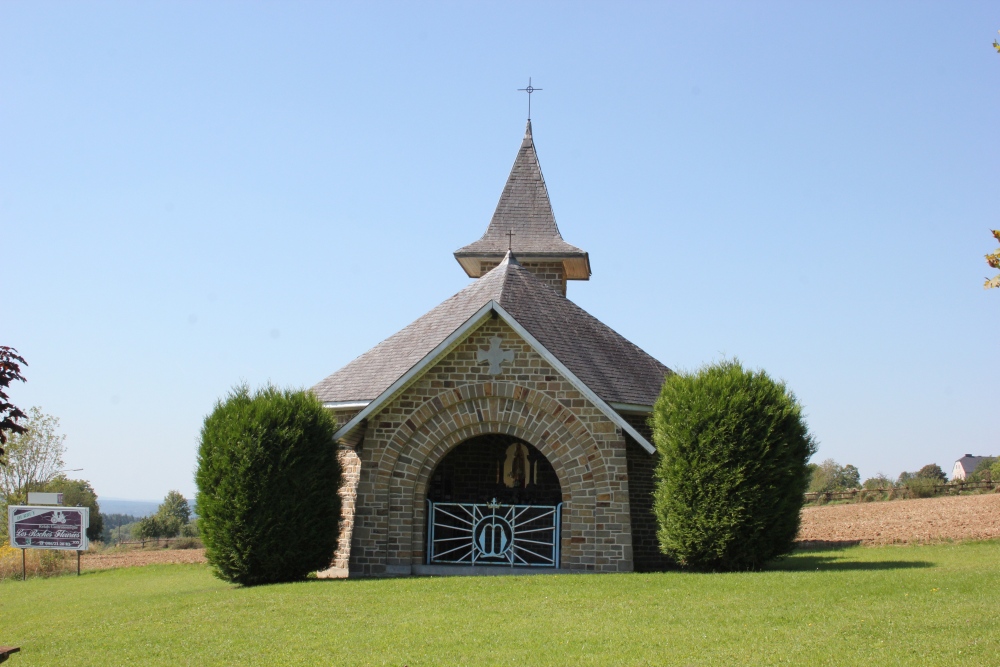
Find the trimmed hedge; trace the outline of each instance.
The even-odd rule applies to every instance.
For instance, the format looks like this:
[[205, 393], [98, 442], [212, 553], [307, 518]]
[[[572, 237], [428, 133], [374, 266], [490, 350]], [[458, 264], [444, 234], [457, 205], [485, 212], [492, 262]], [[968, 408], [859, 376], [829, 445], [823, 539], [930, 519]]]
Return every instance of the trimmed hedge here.
[[737, 360], [707, 366], [692, 374], [678, 374], [667, 377], [654, 409], [652, 421], [655, 442], [661, 457], [657, 470], [655, 509], [659, 525], [658, 536], [661, 550], [683, 567], [708, 571], [756, 570], [772, 559], [791, 552], [799, 526], [799, 517], [809, 476], [806, 463], [816, 449], [794, 395], [762, 371], [746, 371]]
[[246, 385], [235, 388], [206, 419], [201, 433], [197, 474], [199, 525], [208, 561], [221, 579], [247, 586], [304, 579], [309, 573], [330, 567], [339, 532], [341, 471], [333, 438], [336, 427], [334, 418], [313, 395], [302, 391], [281, 391], [269, 386], [251, 395]]

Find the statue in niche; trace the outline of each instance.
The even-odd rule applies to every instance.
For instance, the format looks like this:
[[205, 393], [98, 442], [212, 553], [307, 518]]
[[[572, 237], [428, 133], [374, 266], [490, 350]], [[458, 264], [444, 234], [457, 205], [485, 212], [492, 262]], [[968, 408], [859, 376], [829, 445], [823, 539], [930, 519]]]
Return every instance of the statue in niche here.
[[504, 471], [503, 478], [504, 485], [509, 488], [519, 489], [527, 487], [530, 482], [531, 465], [529, 461], [527, 449], [523, 446], [521, 442], [517, 442], [507, 447], [505, 460], [503, 466]]

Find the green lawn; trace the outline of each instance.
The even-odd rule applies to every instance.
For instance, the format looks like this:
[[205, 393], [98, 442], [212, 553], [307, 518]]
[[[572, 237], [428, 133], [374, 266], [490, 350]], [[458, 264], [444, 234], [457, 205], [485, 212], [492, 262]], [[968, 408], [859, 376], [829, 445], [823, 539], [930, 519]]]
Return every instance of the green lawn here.
[[0, 582], [0, 644], [19, 644], [23, 651], [6, 663], [12, 667], [35, 665], [215, 664], [444, 666], [451, 665], [866, 665], [1000, 665], [1000, 541], [911, 547], [858, 548], [800, 553], [765, 573], [709, 575], [685, 573], [323, 581], [242, 589], [217, 581], [204, 566], [155, 566], [55, 578]]

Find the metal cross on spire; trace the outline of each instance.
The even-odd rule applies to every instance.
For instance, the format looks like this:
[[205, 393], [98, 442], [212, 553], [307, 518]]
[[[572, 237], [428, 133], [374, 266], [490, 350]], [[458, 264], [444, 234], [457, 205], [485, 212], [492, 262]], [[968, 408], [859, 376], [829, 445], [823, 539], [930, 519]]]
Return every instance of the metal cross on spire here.
[[536, 91], [544, 90], [540, 88], [534, 88], [531, 84], [531, 77], [529, 77], [529, 83], [526, 88], [518, 89], [518, 91], [522, 91], [528, 93], [528, 120], [531, 121], [531, 94]]
[[515, 234], [512, 230], [510, 230], [505, 234], [508, 235], [509, 245], [508, 250], [512, 252], [512, 236], [517, 234]]

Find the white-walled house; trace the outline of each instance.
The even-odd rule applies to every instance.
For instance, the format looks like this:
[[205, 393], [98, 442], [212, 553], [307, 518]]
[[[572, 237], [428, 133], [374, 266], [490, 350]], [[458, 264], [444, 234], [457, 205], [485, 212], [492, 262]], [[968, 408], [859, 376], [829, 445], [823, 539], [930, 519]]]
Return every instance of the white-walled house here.
[[990, 456], [974, 456], [970, 454], [966, 454], [955, 462], [951, 477], [952, 481], [960, 480], [964, 480], [969, 474], [973, 473], [980, 463], [984, 460], [994, 458]]

